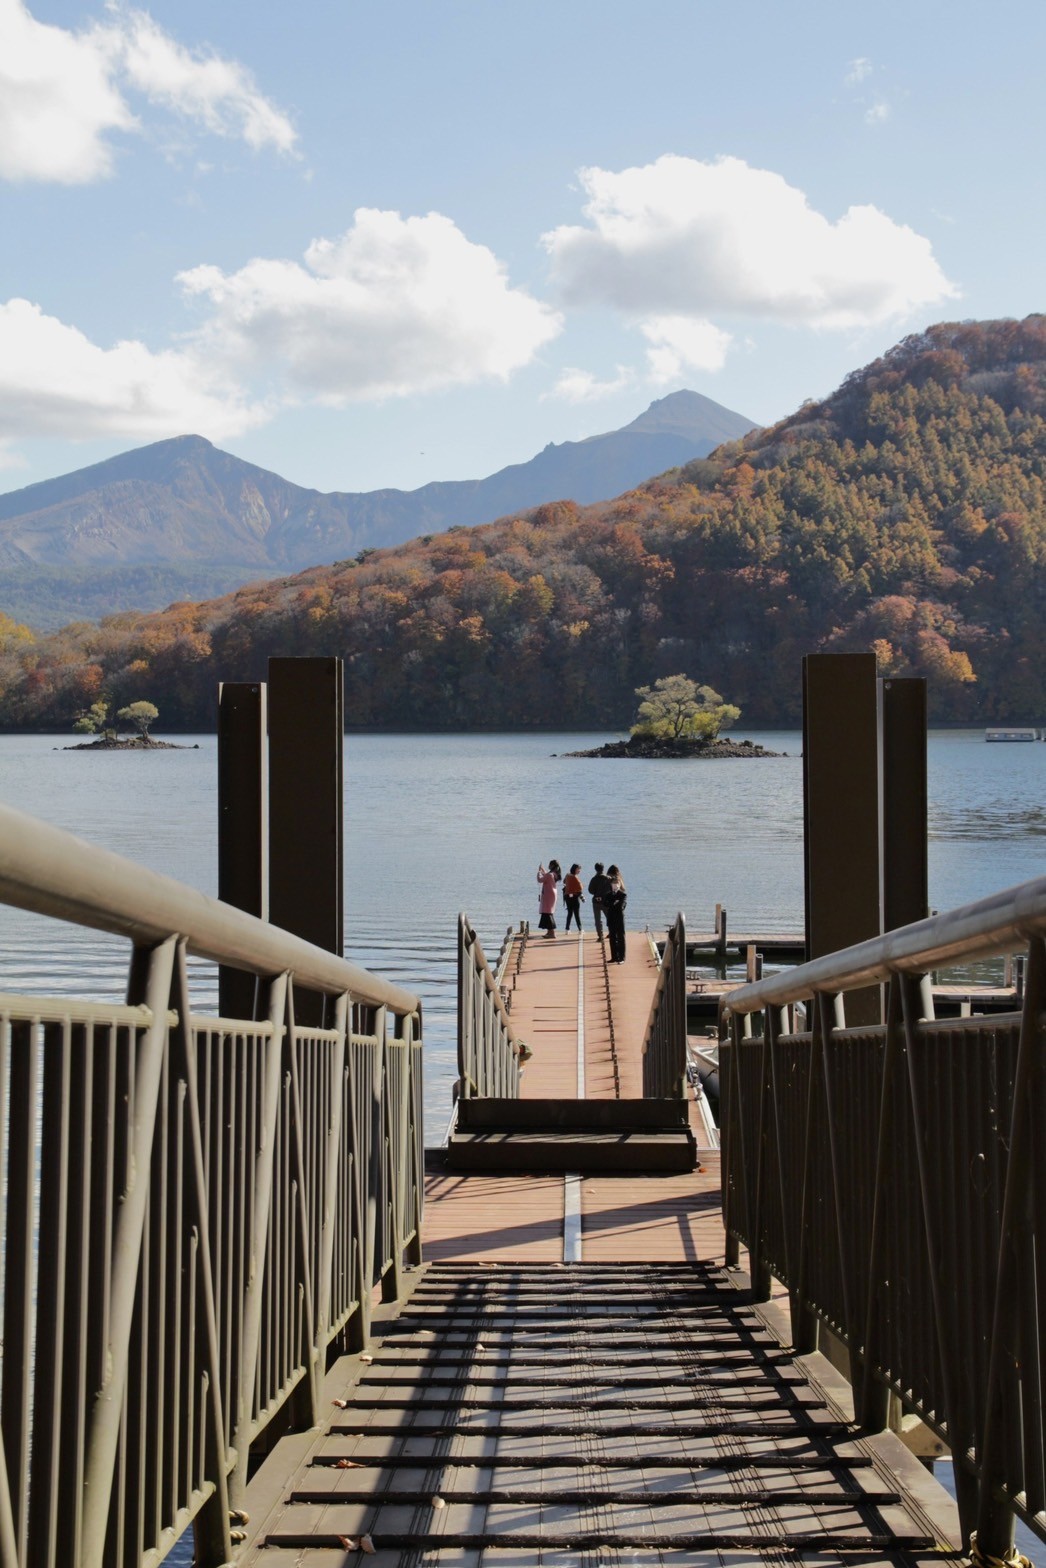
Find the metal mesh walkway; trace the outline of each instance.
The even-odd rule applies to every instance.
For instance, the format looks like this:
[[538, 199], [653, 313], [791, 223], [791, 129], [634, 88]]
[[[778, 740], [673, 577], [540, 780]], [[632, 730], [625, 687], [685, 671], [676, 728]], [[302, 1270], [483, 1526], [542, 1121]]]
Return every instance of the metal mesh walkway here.
[[735, 1567], [772, 1561], [895, 1563], [938, 1557], [931, 1528], [841, 1416], [832, 1410], [726, 1275], [713, 1265], [438, 1265], [425, 1268], [409, 1300], [357, 1368], [345, 1400], [266, 1519], [249, 1562], [272, 1568], [338, 1568], [372, 1554], [388, 1564], [481, 1568], [523, 1564], [702, 1563]]

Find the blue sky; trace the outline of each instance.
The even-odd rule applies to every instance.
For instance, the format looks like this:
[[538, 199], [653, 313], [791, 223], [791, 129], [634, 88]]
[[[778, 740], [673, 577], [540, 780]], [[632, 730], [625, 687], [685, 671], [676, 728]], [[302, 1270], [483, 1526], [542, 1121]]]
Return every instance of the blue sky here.
[[1019, 316], [1044, 308], [1044, 7], [1040, 0], [994, 5], [797, 0], [730, 7], [698, 0], [527, 0], [384, 0], [378, 3], [164, 0], [151, 6], [0, 0], [0, 489], [15, 488], [168, 435], [196, 431], [241, 456], [318, 489], [364, 489], [484, 475], [547, 444], [618, 427], [663, 394], [687, 385], [764, 423], [825, 392], [904, 334], [941, 319]]

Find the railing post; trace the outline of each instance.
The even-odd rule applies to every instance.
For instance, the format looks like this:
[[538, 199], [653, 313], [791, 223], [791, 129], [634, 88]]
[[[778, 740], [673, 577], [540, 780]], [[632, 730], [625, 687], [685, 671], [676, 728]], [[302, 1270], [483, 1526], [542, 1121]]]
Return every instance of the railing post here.
[[253, 1178], [249, 1239], [239, 1361], [235, 1383], [236, 1397], [232, 1445], [236, 1453], [236, 1465], [230, 1477], [230, 1499], [238, 1507], [247, 1481], [247, 1465], [264, 1288], [276, 1137], [285, 1031], [287, 1026], [289, 976], [285, 973], [270, 981], [268, 1013], [269, 1034], [264, 1051], [261, 1115], [253, 1157]]
[[857, 1400], [861, 1369], [857, 1351], [858, 1332], [854, 1302], [854, 1289], [850, 1230], [843, 1215], [842, 1198], [841, 1161], [838, 1146], [838, 1124], [836, 1100], [834, 1089], [835, 1079], [832, 1045], [832, 1034], [838, 1019], [838, 1007], [830, 1004], [830, 998], [820, 994], [817, 1000], [821, 1018], [821, 1060], [825, 1099], [825, 1119], [830, 1160], [831, 1194], [840, 1264], [844, 1326], [850, 1366], [850, 1382]]
[[807, 1065], [807, 1098], [804, 1124], [801, 1190], [798, 1219], [798, 1236], [796, 1282], [794, 1290], [790, 1290], [790, 1310], [792, 1339], [798, 1354], [814, 1353], [818, 1347], [820, 1328], [818, 1316], [807, 1304], [808, 1222], [811, 1194], [811, 1166], [814, 1132], [814, 1107], [818, 1052], [821, 1047], [822, 1019], [819, 998], [811, 1000], [811, 1035], [809, 1059]]
[[318, 1353], [315, 1331], [316, 1316], [308, 1220], [308, 1191], [305, 1172], [305, 1137], [298, 1057], [299, 1049], [299, 1028], [295, 988], [292, 980], [288, 990], [288, 1025], [284, 1038], [284, 1061], [289, 1079], [290, 1097], [290, 1144], [294, 1186], [293, 1201], [296, 1212], [298, 1279], [301, 1292], [301, 1356], [306, 1376], [293, 1397], [295, 1423], [302, 1426], [315, 1424], [320, 1418]]
[[768, 1066], [768, 1041], [764, 1022], [759, 1049], [759, 1093], [757, 1113], [755, 1188], [749, 1248], [753, 1295], [757, 1301], [770, 1301], [772, 1293], [772, 1275], [765, 1258], [763, 1244], [766, 1123], [766, 1109]]
[[942, 1277], [936, 1240], [931, 1175], [932, 1152], [929, 1147], [926, 1115], [919, 1086], [917, 1064], [920, 982], [918, 977], [907, 974], [900, 977], [908, 1090], [912, 1116], [923, 1222], [923, 1229], [942, 1383], [944, 1414], [952, 1444], [955, 1491], [964, 1537], [968, 1539], [975, 1517], [978, 1496], [963, 1462], [967, 1441], [956, 1392], [959, 1370], [952, 1331], [955, 1316], [949, 1310], [955, 1294], [954, 1283]]
[[879, 1361], [876, 1344], [879, 1322], [880, 1265], [884, 1228], [884, 1192], [888, 1175], [894, 1126], [895, 1072], [903, 1026], [900, 977], [895, 975], [888, 984], [882, 1073], [878, 1119], [871, 1230], [869, 1241], [868, 1279], [860, 1379], [854, 1385], [855, 1414], [864, 1431], [877, 1432], [887, 1429], [891, 1396], [885, 1383], [876, 1379], [875, 1374]]
[[[1046, 1003], [1046, 943], [1040, 936], [1030, 940], [1025, 991], [1020, 1029], [996, 1267], [988, 1375], [980, 1449], [981, 1470], [978, 1495], [976, 1543], [980, 1560], [1008, 1559], [1013, 1552], [1015, 1516], [1012, 1506], [996, 1493], [1007, 1481], [1006, 1442], [1002, 1430], [1001, 1387], [1007, 1353], [1013, 1363], [1018, 1353], [1004, 1344], [1004, 1335], [1015, 1327], [1017, 1294], [1014, 1284], [1018, 1263], [1018, 1244], [1027, 1249], [1034, 1232], [1030, 1159], [1036, 1136], [1041, 1136], [1043, 1130], [1032, 1123], [1033, 1079], [1042, 1073], [1041, 1019]], [[1044, 1246], [1044, 1237], [1036, 1236], [1036, 1247]]]
[[329, 1329], [335, 1230], [338, 1208], [339, 1169], [341, 1148], [344, 1095], [344, 1077], [351, 1004], [350, 998], [346, 992], [337, 999], [333, 1026], [338, 1036], [333, 1046], [330, 1069], [329, 1120], [326, 1135], [326, 1158], [324, 1165], [319, 1275], [316, 1284], [316, 1341], [318, 1353], [318, 1378], [322, 1380]]
[[134, 1117], [129, 1142], [128, 1180], [118, 1212], [113, 1241], [106, 1364], [109, 1374], [97, 1395], [91, 1415], [85, 1459], [83, 1523], [83, 1568], [102, 1568], [109, 1510], [118, 1445], [148, 1195], [150, 1163], [168, 1031], [168, 1010], [171, 1002], [177, 942], [173, 935], [150, 952], [147, 965], [138, 949], [132, 961], [132, 988], [146, 969], [145, 995], [130, 996], [132, 1002], [144, 1000], [153, 1015], [140, 1049], [135, 1075]]
[[185, 941], [177, 942], [175, 981], [178, 1019], [171, 1042], [172, 1066], [184, 1079], [191, 1143], [189, 1183], [194, 1201], [189, 1205], [198, 1238], [198, 1281], [206, 1368], [206, 1396], [209, 1417], [205, 1427], [204, 1475], [213, 1485], [213, 1492], [194, 1520], [195, 1560], [199, 1568], [224, 1568], [233, 1551], [228, 1486], [228, 1464], [222, 1396], [221, 1355], [219, 1350], [213, 1252], [211, 1240], [196, 1045], [192, 1028]]
[[407, 1263], [414, 1268], [420, 1266], [423, 1260], [422, 1237], [425, 1191], [424, 1175], [423, 1104], [421, 1096], [422, 1082], [416, 1071], [415, 1064], [421, 1021], [419, 1014], [412, 1014], [402, 1020], [406, 1036], [409, 1069], [411, 1178], [414, 1191], [412, 1209], [415, 1219], [415, 1229], [407, 1247]]
[[[737, 1066], [740, 1038], [740, 1020], [736, 1014], [727, 1014], [727, 1029], [723, 1029], [723, 1012], [719, 1011], [720, 1053], [726, 1044], [727, 1049], [725, 1073], [720, 1059], [721, 1172], [721, 1201], [725, 1234], [725, 1267], [738, 1268], [740, 1261], [740, 1246], [733, 1215], [735, 1186], [737, 1179], [737, 1126], [740, 1112], [737, 1075]], [[724, 1037], [729, 1033], [729, 1043]]]

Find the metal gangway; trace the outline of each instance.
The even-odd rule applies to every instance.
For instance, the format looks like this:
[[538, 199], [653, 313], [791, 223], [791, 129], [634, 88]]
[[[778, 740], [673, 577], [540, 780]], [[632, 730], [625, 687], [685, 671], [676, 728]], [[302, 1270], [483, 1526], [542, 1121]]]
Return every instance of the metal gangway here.
[[[157, 1563], [190, 1524], [199, 1568], [229, 1563], [243, 1534], [243, 1497], [252, 1465], [281, 1432], [318, 1421], [321, 1384], [331, 1356], [368, 1343], [374, 1288], [388, 1301], [403, 1291], [403, 1268], [419, 1261], [422, 1208], [421, 1010], [407, 991], [241, 911], [12, 810], [0, 806], [0, 898], [18, 908], [130, 939], [126, 1005], [0, 994], [0, 1172], [3, 1222], [2, 1367], [0, 1374], [0, 1563], [3, 1568], [80, 1568]], [[257, 977], [258, 1004], [251, 1020], [207, 1016], [195, 1010], [188, 958], [206, 959]], [[322, 998], [319, 1022], [301, 1023], [301, 1005]]]

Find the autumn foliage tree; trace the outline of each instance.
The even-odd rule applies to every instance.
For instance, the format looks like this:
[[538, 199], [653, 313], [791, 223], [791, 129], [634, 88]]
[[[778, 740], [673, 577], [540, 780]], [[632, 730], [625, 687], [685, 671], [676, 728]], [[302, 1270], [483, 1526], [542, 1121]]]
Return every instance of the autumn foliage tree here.
[[801, 711], [800, 670], [804, 652], [873, 649], [883, 673], [927, 675], [934, 720], [1036, 722], [1046, 716], [1046, 316], [1019, 322], [947, 323], [907, 339], [819, 403], [611, 501], [585, 507], [556, 502], [479, 528], [463, 528], [249, 587], [203, 604], [180, 603], [151, 616], [127, 612], [43, 637], [0, 621], [0, 725], [60, 729], [104, 696], [116, 708], [156, 698], [173, 727], [211, 727], [219, 680], [263, 680], [269, 655], [338, 654], [346, 661], [346, 714], [351, 725], [423, 728], [624, 727], [633, 716], [636, 687], [692, 669], [758, 724], [795, 723]]
[[661, 678], [652, 685], [637, 688], [635, 694], [640, 700], [631, 733], [634, 738], [664, 740], [675, 743], [697, 739], [709, 741], [716, 740], [722, 728], [729, 728], [740, 716], [740, 709], [727, 703], [708, 685], [699, 685], [682, 673]]

